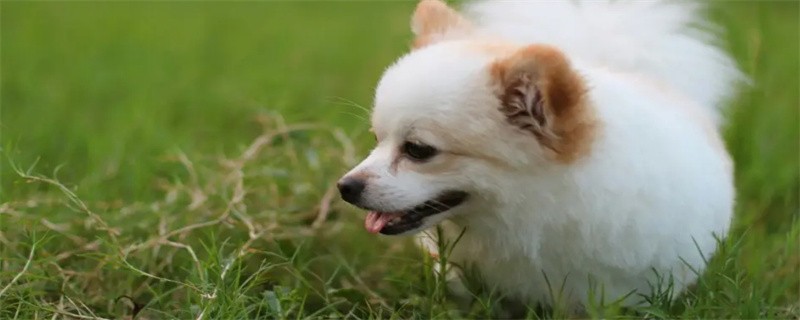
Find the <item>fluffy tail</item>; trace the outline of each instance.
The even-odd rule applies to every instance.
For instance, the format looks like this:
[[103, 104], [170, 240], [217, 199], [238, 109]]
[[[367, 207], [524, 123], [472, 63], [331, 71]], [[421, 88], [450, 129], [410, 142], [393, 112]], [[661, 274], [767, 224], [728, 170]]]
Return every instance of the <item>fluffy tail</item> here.
[[718, 47], [714, 35], [715, 30], [704, 20], [697, 4], [684, 1], [640, 1], [634, 0], [570, 1], [501, 1], [490, 0], [467, 3], [465, 11], [481, 30], [518, 42], [551, 44], [570, 54], [595, 63], [605, 65], [620, 71], [644, 74], [655, 77], [688, 95], [704, 106], [718, 124], [721, 109], [725, 100], [733, 94], [736, 83], [745, 79], [731, 57]]

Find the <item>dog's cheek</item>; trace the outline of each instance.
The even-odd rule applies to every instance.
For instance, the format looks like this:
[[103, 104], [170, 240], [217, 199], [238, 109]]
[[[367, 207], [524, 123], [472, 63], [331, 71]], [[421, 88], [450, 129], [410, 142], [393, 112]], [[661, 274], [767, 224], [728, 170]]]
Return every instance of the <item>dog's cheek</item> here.
[[397, 175], [384, 173], [377, 176], [369, 181], [365, 189], [363, 196], [364, 205], [383, 211], [397, 211], [407, 209], [427, 200], [424, 196], [424, 186], [417, 182], [402, 175]]
[[405, 174], [398, 175], [397, 183], [397, 187], [400, 192], [404, 194], [408, 206], [414, 206], [433, 198], [436, 194], [436, 182], [434, 176], [424, 174], [416, 172], [409, 172]]

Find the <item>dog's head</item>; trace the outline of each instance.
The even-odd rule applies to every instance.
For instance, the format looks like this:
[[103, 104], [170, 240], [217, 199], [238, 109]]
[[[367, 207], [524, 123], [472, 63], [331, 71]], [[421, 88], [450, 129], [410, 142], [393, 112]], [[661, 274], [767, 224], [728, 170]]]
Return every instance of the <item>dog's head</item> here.
[[519, 175], [530, 175], [551, 165], [568, 164], [586, 152], [593, 132], [594, 122], [584, 97], [584, 84], [563, 55], [555, 49], [541, 45], [519, 46], [473, 39], [473, 26], [456, 12], [438, 0], [424, 0], [419, 4], [412, 20], [412, 28], [416, 35], [415, 48], [386, 71], [377, 87], [372, 118], [372, 128], [378, 144], [366, 159], [345, 175], [338, 184], [343, 199], [368, 211], [365, 225], [369, 232], [388, 234], [409, 234], [423, 230], [455, 215], [466, 214], [493, 214], [469, 209], [489, 207], [503, 193], [516, 192], [507, 189], [505, 181]]

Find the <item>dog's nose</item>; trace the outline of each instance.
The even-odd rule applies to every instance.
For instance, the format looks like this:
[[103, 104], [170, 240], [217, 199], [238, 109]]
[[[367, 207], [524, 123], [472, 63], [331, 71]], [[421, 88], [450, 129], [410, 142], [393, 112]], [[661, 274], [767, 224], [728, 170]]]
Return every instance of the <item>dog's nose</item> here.
[[342, 199], [354, 205], [360, 198], [362, 193], [365, 188], [365, 183], [362, 179], [348, 178], [342, 178], [337, 184]]

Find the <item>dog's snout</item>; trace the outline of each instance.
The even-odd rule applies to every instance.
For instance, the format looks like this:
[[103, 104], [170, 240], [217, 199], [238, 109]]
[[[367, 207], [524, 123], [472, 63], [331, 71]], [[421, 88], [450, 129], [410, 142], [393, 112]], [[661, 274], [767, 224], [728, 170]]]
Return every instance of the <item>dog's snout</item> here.
[[350, 203], [355, 204], [360, 198], [362, 193], [365, 188], [365, 183], [363, 180], [355, 178], [343, 178], [336, 184], [340, 192], [342, 199]]

